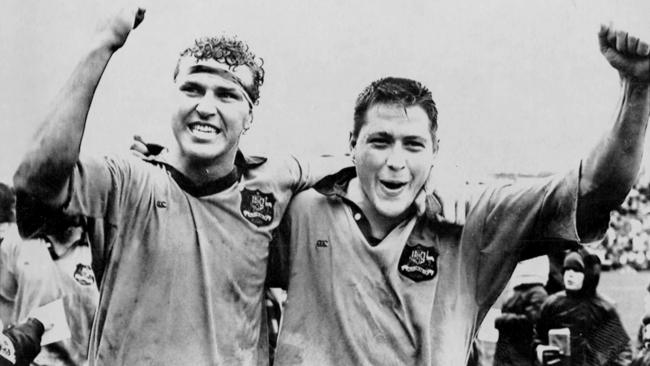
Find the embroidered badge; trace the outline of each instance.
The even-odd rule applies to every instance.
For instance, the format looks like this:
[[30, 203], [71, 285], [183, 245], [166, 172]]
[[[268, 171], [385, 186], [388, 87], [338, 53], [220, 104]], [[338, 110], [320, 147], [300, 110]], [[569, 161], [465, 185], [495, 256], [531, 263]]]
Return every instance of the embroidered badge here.
[[94, 274], [90, 266], [85, 264], [79, 263], [76, 267], [73, 278], [80, 284], [84, 286], [91, 285], [95, 283], [95, 279]]
[[272, 193], [264, 193], [258, 190], [252, 191], [244, 188], [241, 193], [241, 213], [246, 219], [258, 227], [270, 224], [273, 220], [275, 198]]
[[404, 248], [399, 260], [398, 269], [401, 274], [410, 279], [417, 282], [433, 279], [437, 273], [437, 260], [438, 254], [433, 247], [426, 247], [419, 244], [413, 245], [407, 245]]
[[[16, 363], [16, 358], [14, 346], [12, 342], [8, 337], [1, 333], [0, 334], [0, 358], [7, 360], [12, 365]], [[4, 362], [0, 362], [0, 363], [5, 364]]]

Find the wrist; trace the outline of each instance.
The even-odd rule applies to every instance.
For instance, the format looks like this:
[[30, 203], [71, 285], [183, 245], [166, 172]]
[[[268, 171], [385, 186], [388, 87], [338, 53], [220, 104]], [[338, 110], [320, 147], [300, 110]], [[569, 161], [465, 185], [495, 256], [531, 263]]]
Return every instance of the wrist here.
[[626, 90], [635, 91], [645, 91], [650, 90], [650, 81], [640, 79], [621, 75], [621, 82]]
[[89, 47], [91, 52], [107, 53], [107, 54], [111, 55], [120, 48], [121, 48], [124, 43], [118, 36], [110, 32], [101, 32], [96, 34], [92, 39]]
[[623, 92], [625, 96], [625, 100], [629, 102], [634, 101], [640, 101], [643, 103], [650, 103], [650, 82], [640, 80], [627, 77], [623, 77], [621, 80]]

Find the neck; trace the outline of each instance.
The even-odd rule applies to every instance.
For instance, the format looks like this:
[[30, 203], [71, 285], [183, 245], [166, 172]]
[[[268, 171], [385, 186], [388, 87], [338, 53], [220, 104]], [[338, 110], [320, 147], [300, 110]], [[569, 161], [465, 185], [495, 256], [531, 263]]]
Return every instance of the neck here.
[[367, 197], [362, 188], [359, 179], [355, 177], [349, 182], [347, 190], [347, 198], [356, 203], [368, 220], [371, 228], [371, 232], [373, 237], [380, 239], [384, 238], [389, 232], [405, 219], [409, 212], [407, 211], [396, 217], [391, 217], [383, 215], [377, 210]]
[[192, 159], [185, 155], [178, 149], [173, 149], [170, 153], [169, 163], [180, 172], [194, 183], [198, 185], [212, 181], [223, 177], [230, 173], [234, 168], [236, 149], [212, 160], [200, 160]]

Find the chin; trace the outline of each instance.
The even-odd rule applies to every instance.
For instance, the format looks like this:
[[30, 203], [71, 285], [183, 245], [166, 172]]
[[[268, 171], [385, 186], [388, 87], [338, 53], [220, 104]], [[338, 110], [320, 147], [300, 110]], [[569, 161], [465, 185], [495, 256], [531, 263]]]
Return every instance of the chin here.
[[225, 154], [226, 150], [223, 148], [213, 146], [209, 146], [197, 144], [185, 144], [181, 147], [184, 154], [194, 160], [198, 160], [211, 161], [217, 159]]
[[383, 202], [376, 205], [377, 212], [381, 215], [388, 218], [397, 218], [405, 214], [410, 207], [410, 203], [408, 204], [400, 202]]

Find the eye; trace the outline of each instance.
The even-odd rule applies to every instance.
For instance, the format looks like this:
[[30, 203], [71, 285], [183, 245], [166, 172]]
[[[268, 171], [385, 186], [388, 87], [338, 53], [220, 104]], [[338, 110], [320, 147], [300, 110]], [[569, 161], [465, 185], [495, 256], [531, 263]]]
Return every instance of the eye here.
[[242, 96], [238, 93], [234, 91], [224, 90], [217, 92], [217, 97], [223, 100], [230, 101], [240, 101], [242, 100]]
[[204, 89], [199, 86], [195, 84], [182, 84], [179, 89], [185, 94], [189, 96], [198, 96], [203, 95], [204, 91]]
[[368, 141], [368, 143], [372, 146], [376, 148], [384, 148], [388, 147], [390, 142], [386, 139], [384, 138], [380, 138], [374, 137], [376, 138], [370, 138]]
[[415, 141], [409, 141], [405, 142], [405, 147], [410, 151], [416, 152], [421, 151], [425, 148], [425, 144], [423, 142], [417, 141], [413, 140]]

